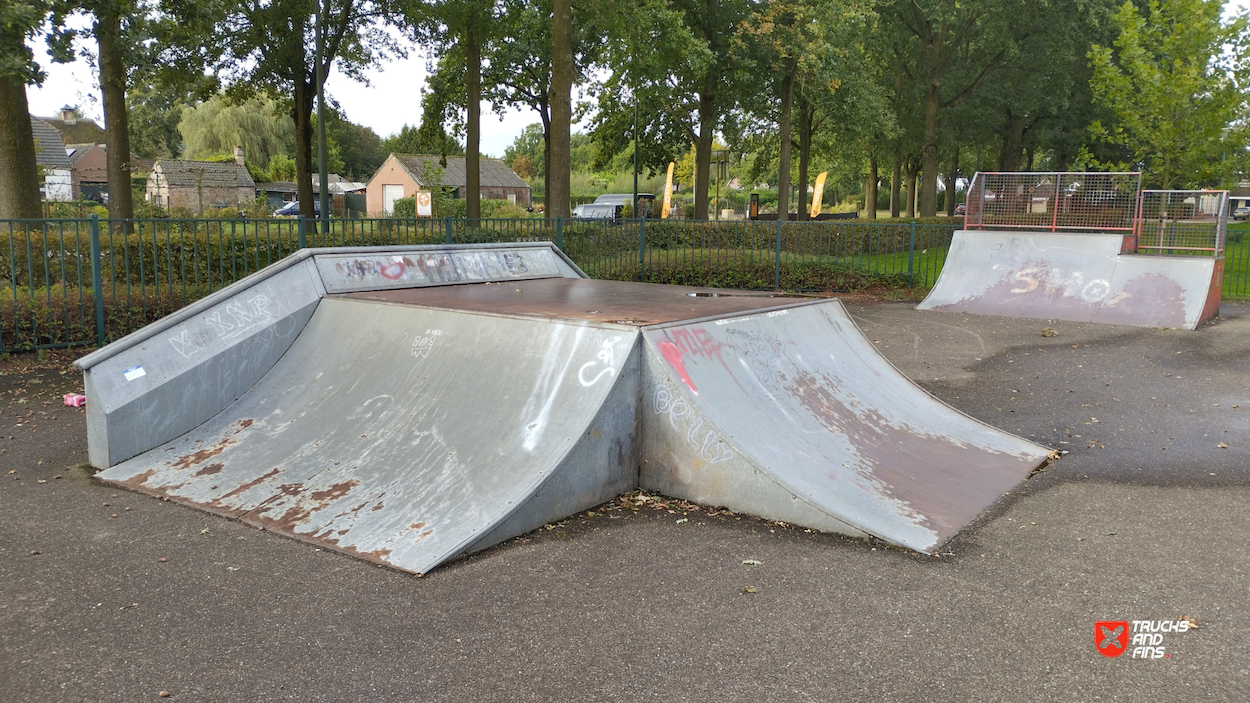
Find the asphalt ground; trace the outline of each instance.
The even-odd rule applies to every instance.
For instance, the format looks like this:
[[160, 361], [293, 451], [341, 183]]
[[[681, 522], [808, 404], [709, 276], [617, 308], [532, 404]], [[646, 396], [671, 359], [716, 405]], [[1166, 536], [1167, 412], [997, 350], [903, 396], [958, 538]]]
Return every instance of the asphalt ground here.
[[[59, 402], [82, 382], [56, 360], [34, 369], [27, 357], [0, 362], [0, 603], [0, 701], [134, 701], [156, 699], [163, 690], [179, 701], [552, 701], [609, 700], [1242, 701], [1250, 697], [1250, 460], [1250, 303], [1225, 303], [1222, 318], [1194, 333], [913, 311], [908, 304], [855, 300], [847, 306], [883, 354], [930, 392], [976, 418], [1070, 453], [1015, 489], [933, 557], [657, 498], [629, 497], [417, 577], [99, 482], [87, 470], [84, 414]], [[1184, 616], [1198, 628], [1163, 635], [1166, 659], [1105, 658], [1094, 647], [1095, 620], [1173, 620]]]

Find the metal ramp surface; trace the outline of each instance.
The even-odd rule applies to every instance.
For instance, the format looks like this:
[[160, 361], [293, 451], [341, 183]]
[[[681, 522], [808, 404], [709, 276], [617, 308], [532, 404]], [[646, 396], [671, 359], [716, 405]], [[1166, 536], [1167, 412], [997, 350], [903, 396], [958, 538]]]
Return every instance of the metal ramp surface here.
[[957, 230], [936, 285], [916, 309], [1139, 326], [1194, 329], [1218, 313], [1224, 259], [1210, 256], [1153, 256], [1122, 253], [1125, 237], [1119, 234], [1078, 234]]
[[[613, 394], [617, 384], [631, 392], [637, 376], [631, 358], [634, 330], [547, 321], [525, 320], [326, 298], [282, 360], [234, 405], [197, 429], [105, 471], [101, 478], [420, 574], [454, 555], [489, 545], [488, 534], [509, 521], [512, 536], [629, 490], [636, 484], [632, 392]], [[549, 485], [561, 484], [555, 500], [535, 501]]]
[[847, 535], [871, 535], [918, 551], [931, 552], [1048, 458], [1046, 449], [970, 418], [930, 396], [895, 369], [859, 331], [839, 301], [831, 301], [742, 316], [668, 325], [647, 330], [644, 412], [645, 464], [641, 478], [644, 488]]

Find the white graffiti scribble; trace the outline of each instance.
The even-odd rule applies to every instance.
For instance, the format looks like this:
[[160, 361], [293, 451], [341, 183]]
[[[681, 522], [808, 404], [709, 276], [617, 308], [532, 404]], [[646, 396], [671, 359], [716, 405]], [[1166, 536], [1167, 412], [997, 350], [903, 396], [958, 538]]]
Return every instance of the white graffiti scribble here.
[[431, 336], [423, 336], [415, 339], [412, 345], [411, 354], [414, 358], [426, 358], [434, 345], [435, 338]]
[[183, 329], [176, 335], [169, 338], [170, 345], [182, 356], [188, 359], [200, 352], [202, 348], [194, 343], [191, 339], [189, 330]]
[[269, 301], [266, 296], [257, 295], [246, 301], [234, 302], [206, 317], [205, 321], [219, 337], [225, 340], [231, 340], [273, 319], [273, 315], [269, 309]]
[[[619, 335], [604, 341], [596, 355], [597, 361], [591, 361], [583, 364], [579, 371], [579, 381], [584, 388], [592, 386], [605, 375], [615, 375], [616, 371], [615, 356], [615, 344], [621, 340]], [[593, 378], [587, 380], [586, 375], [587, 370], [599, 365], [601, 363], [605, 365]]]
[[704, 426], [704, 420], [682, 396], [675, 396], [667, 387], [661, 386], [656, 389], [653, 401], [653, 409], [657, 415], [667, 415], [670, 424], [675, 431], [681, 432], [684, 424], [686, 442], [699, 453], [701, 457], [713, 465], [733, 458], [734, 454], [713, 430], [708, 430], [700, 435], [700, 431]]
[[1011, 289], [1010, 293], [1019, 294], [1031, 292], [1044, 285], [1047, 293], [1061, 288], [1064, 295], [1070, 297], [1079, 297], [1089, 303], [1099, 303], [1110, 293], [1110, 282], [1106, 279], [1094, 279], [1086, 283], [1082, 272], [1073, 272], [1066, 277], [1061, 270], [1030, 267], [1016, 273], [1015, 280], [1025, 285]]

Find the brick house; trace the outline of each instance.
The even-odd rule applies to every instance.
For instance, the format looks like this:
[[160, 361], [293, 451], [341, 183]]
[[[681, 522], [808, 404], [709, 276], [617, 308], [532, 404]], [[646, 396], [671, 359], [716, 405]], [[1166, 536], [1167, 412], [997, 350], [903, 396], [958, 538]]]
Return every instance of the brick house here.
[[169, 159], [158, 160], [153, 166], [147, 182], [146, 199], [154, 206], [166, 209], [185, 208], [197, 213], [213, 207], [239, 207], [252, 203], [256, 196], [256, 185], [239, 156], [235, 162], [210, 162]]
[[[105, 144], [95, 143], [67, 144], [65, 148], [71, 167], [73, 194], [76, 199], [88, 198], [107, 193], [108, 189], [107, 174], [107, 153]], [[131, 175], [138, 176], [150, 172], [153, 162], [131, 153]]]
[[[466, 195], [465, 156], [446, 157], [447, 165], [442, 170], [440, 183], [428, 183], [426, 174], [434, 174], [440, 167], [441, 157], [434, 155], [399, 154], [391, 153], [366, 186], [368, 212], [372, 215], [391, 213], [395, 199], [414, 197], [419, 190], [429, 190], [438, 186], [456, 189], [456, 197], [463, 199]], [[531, 203], [531, 187], [501, 160], [481, 158], [480, 163], [480, 198], [506, 200], [528, 208]]]

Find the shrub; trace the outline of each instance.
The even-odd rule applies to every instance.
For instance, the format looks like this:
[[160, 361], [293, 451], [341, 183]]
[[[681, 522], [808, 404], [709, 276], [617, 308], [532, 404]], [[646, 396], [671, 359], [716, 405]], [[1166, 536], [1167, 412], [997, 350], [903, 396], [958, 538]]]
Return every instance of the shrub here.
[[391, 217], [399, 219], [410, 219], [416, 217], [415, 202], [415, 197], [399, 198], [394, 201]]

